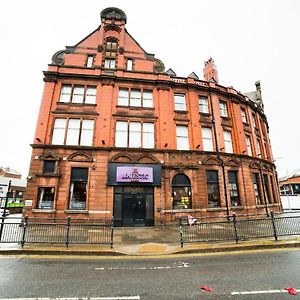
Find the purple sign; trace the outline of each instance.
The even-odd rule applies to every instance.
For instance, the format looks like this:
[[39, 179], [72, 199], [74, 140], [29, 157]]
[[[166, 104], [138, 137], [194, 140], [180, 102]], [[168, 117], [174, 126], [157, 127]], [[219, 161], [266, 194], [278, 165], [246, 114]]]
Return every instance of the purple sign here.
[[147, 167], [117, 167], [116, 180], [118, 182], [145, 182], [152, 183], [153, 181], [153, 168]]

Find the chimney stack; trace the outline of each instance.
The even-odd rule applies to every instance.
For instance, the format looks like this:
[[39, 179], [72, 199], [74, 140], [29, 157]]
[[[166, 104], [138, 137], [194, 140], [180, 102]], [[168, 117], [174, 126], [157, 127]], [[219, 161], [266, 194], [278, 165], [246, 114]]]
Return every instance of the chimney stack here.
[[213, 81], [217, 83], [219, 82], [218, 79], [218, 73], [215, 63], [214, 65], [214, 61], [211, 56], [209, 59], [209, 60], [204, 62], [205, 64], [205, 66], [203, 70], [204, 79], [207, 81]]

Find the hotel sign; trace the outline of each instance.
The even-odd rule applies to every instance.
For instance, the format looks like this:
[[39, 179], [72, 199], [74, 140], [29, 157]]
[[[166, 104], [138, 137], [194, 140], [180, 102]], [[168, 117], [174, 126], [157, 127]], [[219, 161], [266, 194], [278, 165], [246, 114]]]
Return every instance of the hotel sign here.
[[135, 182], [148, 183], [152, 183], [153, 181], [153, 168], [147, 167], [136, 167], [138, 166], [130, 167], [119, 167], [118, 165], [116, 175], [116, 182]]
[[157, 164], [130, 164], [112, 163], [108, 163], [107, 186], [113, 185], [114, 186], [119, 185], [128, 186], [132, 185], [143, 186], [161, 186], [161, 165]]

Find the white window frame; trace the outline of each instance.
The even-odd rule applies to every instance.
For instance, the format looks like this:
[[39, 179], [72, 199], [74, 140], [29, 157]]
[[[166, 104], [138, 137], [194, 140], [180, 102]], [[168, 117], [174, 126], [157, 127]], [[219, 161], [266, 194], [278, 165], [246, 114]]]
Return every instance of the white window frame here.
[[188, 130], [188, 126], [180, 125], [176, 125], [176, 132], [177, 146], [177, 150], [189, 150], [189, 143]]
[[94, 55], [88, 55], [87, 58], [86, 67], [88, 68], [92, 68], [93, 67], [94, 59]]
[[256, 138], [256, 146], [257, 150], [256, 148], [257, 152], [257, 157], [261, 157], [262, 154], [261, 153], [260, 141], [259, 138]]
[[231, 131], [224, 130], [223, 132], [224, 138], [224, 142], [225, 152], [228, 153], [233, 153], [233, 151], [232, 136]]
[[116, 59], [112, 58], [105, 58], [104, 64], [104, 68], [111, 69], [115, 69], [116, 67]]
[[116, 147], [137, 148], [155, 148], [155, 127], [154, 123], [150, 122], [144, 122], [134, 121], [130, 122], [124, 121], [116, 121], [115, 144]]
[[213, 141], [212, 132], [212, 128], [206, 127], [202, 127], [202, 134], [203, 150], [206, 151], [214, 151]]
[[175, 111], [186, 111], [186, 103], [185, 94], [177, 93], [176, 93], [174, 95], [174, 101]]
[[96, 104], [97, 88], [96, 86], [92, 86], [74, 85], [63, 84], [61, 88], [61, 92], [59, 102], [63, 103], [84, 104]]
[[54, 122], [53, 132], [52, 137], [52, 145], [70, 145], [93, 146], [94, 126], [94, 120], [87, 119], [69, 118], [70, 119], [62, 118], [56, 118]]
[[149, 108], [153, 108], [153, 92], [150, 90], [131, 89], [125, 88], [119, 88], [118, 99], [118, 105], [123, 106], [138, 107]]
[[227, 103], [223, 101], [219, 101], [220, 115], [222, 117], [228, 118], [228, 114]]
[[241, 114], [242, 122], [247, 124], [248, 123], [246, 109], [245, 109], [241, 107]]
[[126, 62], [126, 70], [131, 71], [133, 70], [133, 59], [129, 58], [128, 58]]
[[202, 113], [209, 114], [209, 107], [208, 98], [203, 96], [198, 96], [199, 112]]
[[252, 150], [251, 143], [251, 139], [249, 135], [245, 135], [246, 140], [247, 154], [250, 156], [252, 156]]

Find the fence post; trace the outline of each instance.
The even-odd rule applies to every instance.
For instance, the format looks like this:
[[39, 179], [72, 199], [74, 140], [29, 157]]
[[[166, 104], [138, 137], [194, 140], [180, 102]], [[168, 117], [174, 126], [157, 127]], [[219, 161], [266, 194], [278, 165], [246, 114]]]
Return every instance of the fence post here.
[[236, 226], [237, 222], [236, 215], [237, 214], [233, 213], [233, 222], [234, 226], [235, 238], [236, 244], [238, 244], [239, 237], [238, 239], [237, 224]]
[[110, 242], [111, 246], [111, 249], [113, 249], [113, 237], [114, 223], [114, 217], [112, 217], [111, 222], [111, 244]]
[[278, 239], [277, 232], [275, 224], [275, 219], [273, 211], [271, 211], [271, 217], [273, 229], [274, 235], [275, 240], [277, 241]]
[[183, 246], [183, 226], [182, 219], [180, 216], [179, 220], [179, 224], [180, 238], [180, 243], [182, 249]]
[[24, 247], [25, 241], [25, 237], [26, 231], [28, 224], [28, 216], [25, 216], [24, 221], [23, 232], [21, 242], [22, 249]]
[[69, 233], [71, 225], [71, 218], [72, 217], [68, 216], [67, 221], [67, 228], [66, 243], [66, 247], [68, 247], [69, 243]]

